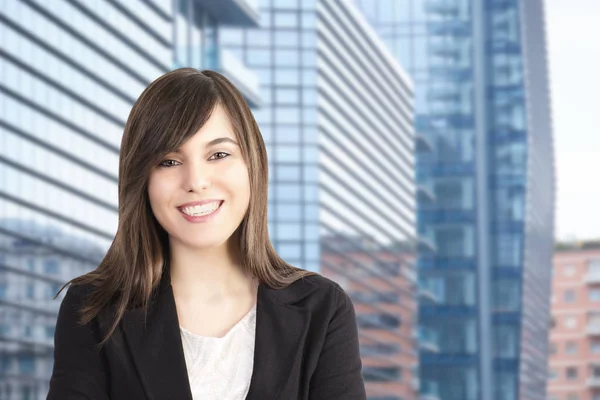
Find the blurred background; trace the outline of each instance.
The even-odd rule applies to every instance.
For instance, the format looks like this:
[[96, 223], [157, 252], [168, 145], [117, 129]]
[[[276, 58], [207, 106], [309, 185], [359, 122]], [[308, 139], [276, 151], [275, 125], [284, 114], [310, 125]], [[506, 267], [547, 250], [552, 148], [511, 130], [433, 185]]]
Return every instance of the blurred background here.
[[600, 163], [600, 137], [594, 125], [600, 89], [598, 49], [600, 2], [595, 0], [107, 0], [0, 0], [0, 400], [45, 400], [53, 361], [53, 336], [60, 300], [51, 298], [66, 281], [95, 268], [109, 247], [117, 228], [117, 177], [120, 138], [131, 107], [144, 88], [163, 73], [184, 66], [221, 71], [243, 92], [260, 126], [269, 154], [269, 233], [278, 253], [291, 264], [323, 274], [339, 283], [351, 296], [356, 310], [364, 377], [369, 400], [600, 400], [600, 214], [596, 213], [600, 192], [592, 182]]

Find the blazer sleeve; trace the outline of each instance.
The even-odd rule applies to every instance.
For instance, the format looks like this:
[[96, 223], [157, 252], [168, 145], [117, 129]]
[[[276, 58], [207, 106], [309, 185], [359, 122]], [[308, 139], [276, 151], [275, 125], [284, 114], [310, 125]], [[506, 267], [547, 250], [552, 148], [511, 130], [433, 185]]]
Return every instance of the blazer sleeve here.
[[336, 287], [337, 297], [336, 304], [333, 316], [329, 323], [323, 347], [315, 370], [311, 378], [309, 390], [309, 400], [367, 400], [366, 391], [362, 373], [362, 363], [360, 355], [357, 324], [354, 307], [348, 294], [340, 287]]
[[56, 326], [54, 340], [54, 360], [53, 371], [50, 379], [47, 400], [109, 400], [107, 385], [108, 381], [108, 376], [106, 364], [98, 350], [94, 346], [101, 341], [94, 321], [82, 327], [78, 322], [78, 310], [82, 304], [84, 291], [79, 287], [70, 286], [60, 306]]

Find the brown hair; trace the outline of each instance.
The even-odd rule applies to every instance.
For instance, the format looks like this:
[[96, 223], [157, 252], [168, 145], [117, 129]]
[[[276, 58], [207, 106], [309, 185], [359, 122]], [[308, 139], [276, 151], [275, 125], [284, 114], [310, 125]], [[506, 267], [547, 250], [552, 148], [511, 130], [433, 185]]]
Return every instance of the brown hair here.
[[147, 311], [152, 296], [168, 266], [169, 258], [168, 236], [153, 215], [148, 198], [147, 185], [151, 168], [159, 163], [164, 155], [177, 149], [204, 125], [217, 104], [222, 104], [231, 122], [249, 172], [251, 197], [247, 212], [234, 235], [238, 238], [243, 270], [251, 272], [261, 283], [273, 288], [283, 288], [300, 278], [317, 274], [288, 264], [277, 254], [269, 239], [267, 218], [268, 172], [267, 152], [258, 126], [243, 96], [229, 80], [219, 73], [208, 70], [201, 71], [191, 68], [180, 68], [164, 74], [151, 83], [141, 94], [132, 108], [125, 126], [121, 144], [119, 164], [118, 197], [119, 204], [117, 233], [107, 253], [97, 268], [66, 283], [59, 291], [56, 296], [68, 285], [92, 284], [94, 288], [80, 310], [80, 324], [87, 324], [106, 308], [114, 306], [114, 319], [100, 345], [104, 344], [114, 332], [126, 310], [131, 307], [141, 307]]

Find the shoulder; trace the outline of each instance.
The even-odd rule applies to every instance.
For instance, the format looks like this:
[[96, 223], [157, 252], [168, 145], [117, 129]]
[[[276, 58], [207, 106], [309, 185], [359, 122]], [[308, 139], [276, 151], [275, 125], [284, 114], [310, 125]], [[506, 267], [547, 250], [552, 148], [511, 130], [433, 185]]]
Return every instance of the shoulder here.
[[[348, 306], [351, 302], [349, 296], [339, 283], [331, 279], [320, 274], [314, 274], [300, 278], [291, 284], [286, 291], [285, 297], [290, 299], [303, 300], [309, 303], [322, 305], [325, 303], [335, 308], [337, 305]], [[282, 299], [285, 295], [281, 293]]]
[[346, 293], [340, 284], [333, 280], [320, 274], [313, 275], [307, 276], [300, 279], [308, 280], [311, 284], [315, 286], [316, 290], [322, 294], [327, 293], [336, 295], [340, 292]]
[[96, 288], [94, 285], [87, 283], [81, 284], [71, 284], [63, 291], [64, 295], [59, 306], [58, 319], [57, 323], [67, 323], [70, 325], [77, 325], [82, 313], [82, 311], [86, 304], [88, 297]]
[[82, 305], [85, 301], [89, 294], [91, 294], [95, 287], [91, 284], [87, 283], [85, 284], [70, 284], [67, 288], [64, 296], [62, 300], [62, 304], [77, 305]]

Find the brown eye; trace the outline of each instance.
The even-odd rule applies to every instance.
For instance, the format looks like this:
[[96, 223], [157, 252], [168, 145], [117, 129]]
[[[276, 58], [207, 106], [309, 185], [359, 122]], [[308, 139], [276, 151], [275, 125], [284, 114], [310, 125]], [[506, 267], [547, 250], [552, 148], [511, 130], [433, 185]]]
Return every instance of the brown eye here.
[[164, 160], [161, 162], [159, 164], [160, 167], [170, 167], [176, 165], [177, 161], [168, 159], [170, 160]]
[[216, 152], [218, 153], [214, 153], [213, 156], [218, 155], [216, 154], [221, 154], [225, 156], [215, 158], [218, 160], [219, 159], [223, 159], [230, 155], [229, 154], [224, 152]]

